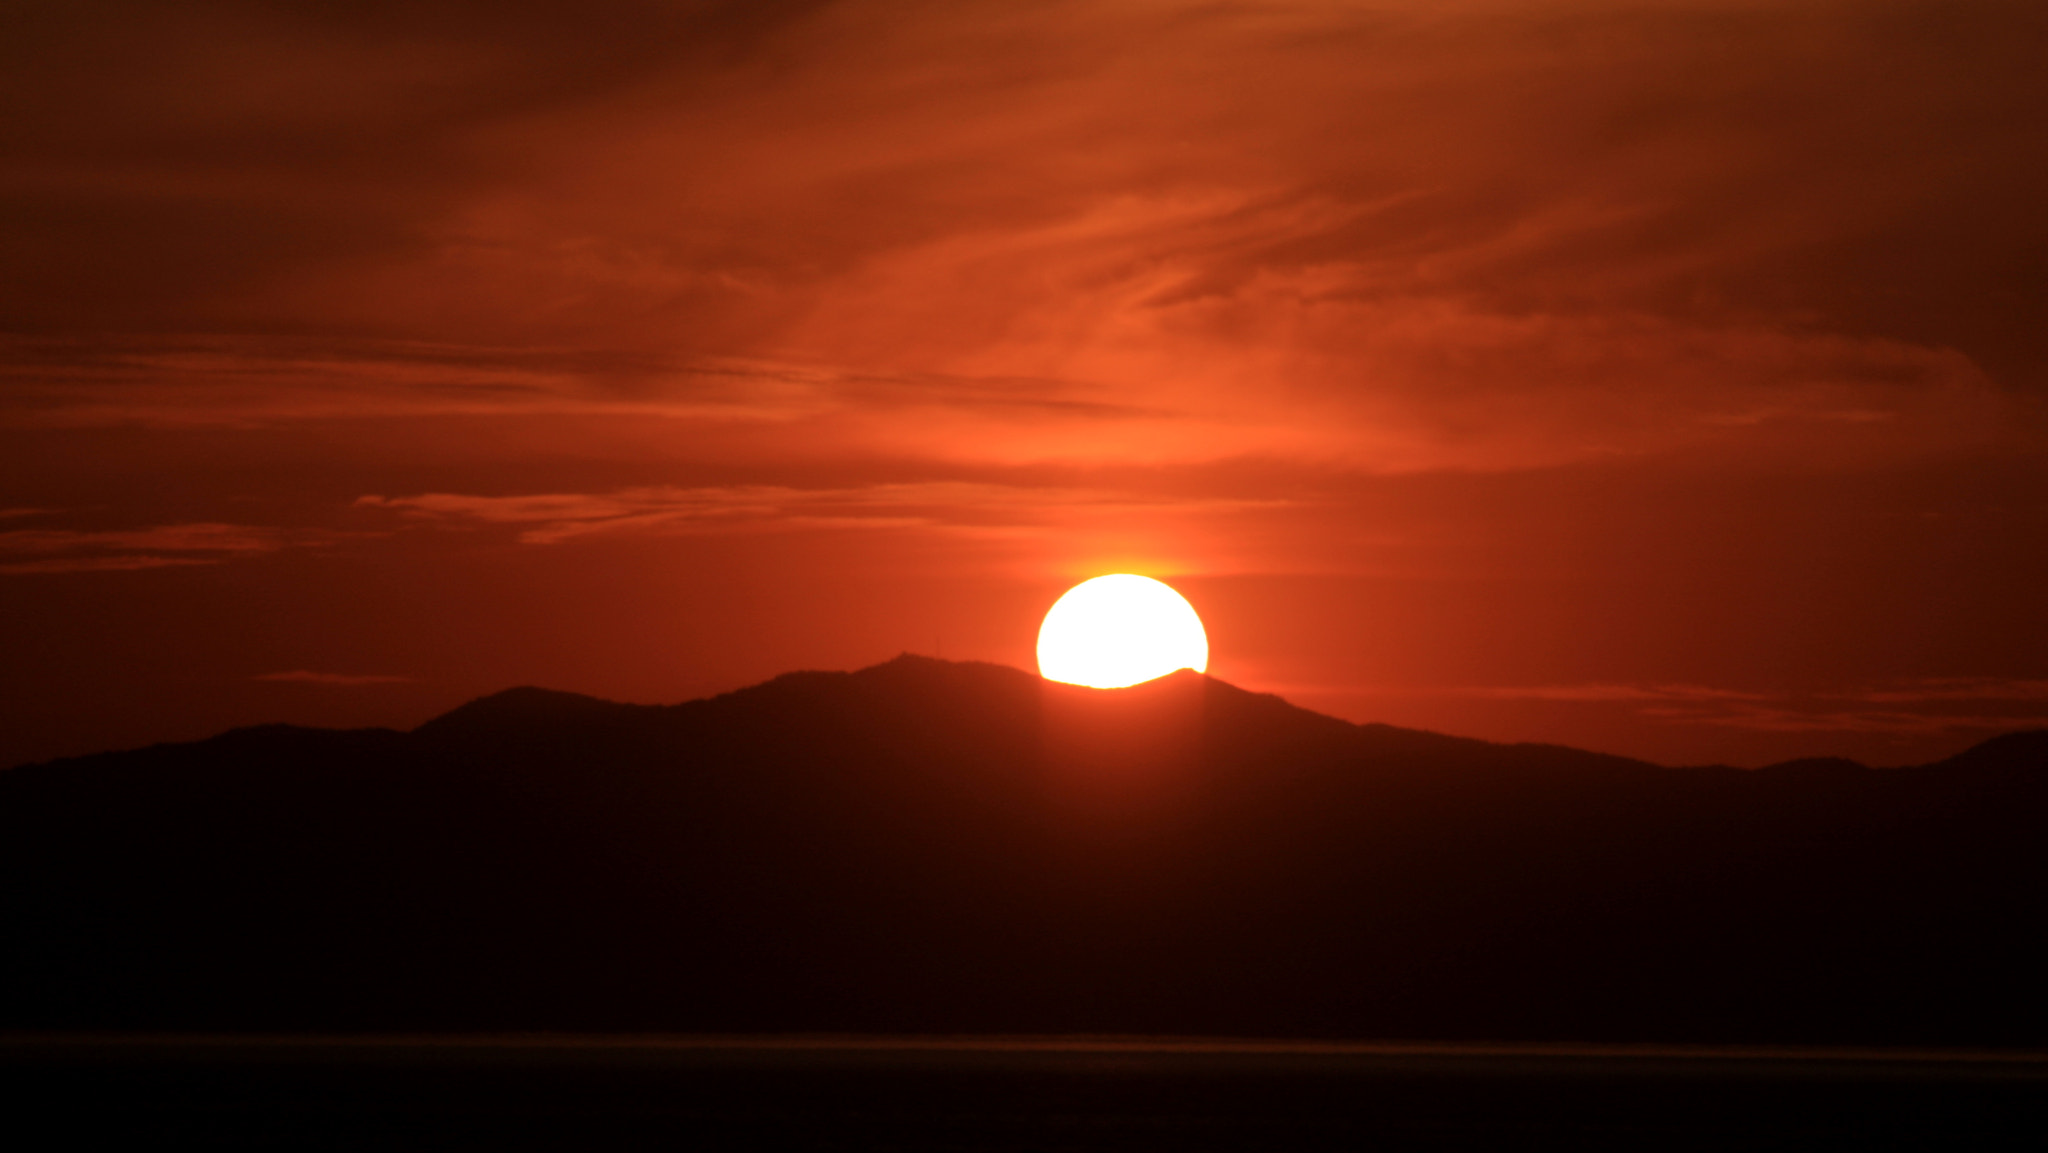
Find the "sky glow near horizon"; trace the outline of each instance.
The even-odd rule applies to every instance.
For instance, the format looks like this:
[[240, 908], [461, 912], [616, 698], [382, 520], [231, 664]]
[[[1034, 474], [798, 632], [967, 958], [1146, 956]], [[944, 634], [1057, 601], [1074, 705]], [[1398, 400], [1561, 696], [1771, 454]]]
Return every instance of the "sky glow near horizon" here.
[[1881, 763], [1934, 759], [2003, 729], [2047, 724], [2048, 346], [2048, 160], [2048, 15], [2025, 3], [1123, 3], [601, 3], [577, 15], [526, 3], [318, 6], [32, 2], [0, 42], [0, 611], [1, 764], [273, 722], [404, 725], [511, 683], [662, 702], [729, 689], [799, 667], [863, 667], [907, 650], [1032, 667], [1036, 624], [1063, 588], [1102, 572], [1152, 572], [1188, 593], [1221, 638], [1212, 675], [1346, 717], [1699, 763], [1841, 753]]

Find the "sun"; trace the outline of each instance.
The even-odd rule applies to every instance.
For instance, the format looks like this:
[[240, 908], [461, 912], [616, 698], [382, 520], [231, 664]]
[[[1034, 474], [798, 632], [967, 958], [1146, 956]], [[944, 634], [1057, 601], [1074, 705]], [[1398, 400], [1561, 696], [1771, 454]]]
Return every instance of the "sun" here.
[[1141, 575], [1115, 574], [1093, 578], [1066, 591], [1048, 611], [1037, 639], [1039, 670], [1045, 679], [1100, 688], [1118, 688], [1136, 684], [1185, 668], [1206, 672], [1209, 648], [1202, 621], [1187, 600], [1166, 584]]

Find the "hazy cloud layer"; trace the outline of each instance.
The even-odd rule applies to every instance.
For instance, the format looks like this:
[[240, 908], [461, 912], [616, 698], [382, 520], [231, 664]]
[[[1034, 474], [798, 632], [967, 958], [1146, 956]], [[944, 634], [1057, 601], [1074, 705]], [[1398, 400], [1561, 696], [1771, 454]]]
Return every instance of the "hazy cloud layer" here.
[[[10, 125], [4, 314], [17, 331], [129, 333], [127, 361], [55, 355], [9, 386], [7, 420], [253, 420], [397, 410], [436, 413], [570, 406], [697, 418], [826, 419], [789, 434], [804, 447], [955, 454], [983, 461], [1194, 459], [1284, 453], [1366, 470], [1521, 467], [1706, 444], [1910, 454], [2036, 434], [2044, 357], [2030, 301], [2048, 281], [2048, 165], [2036, 143], [2048, 113], [2037, 65], [2048, 45], [2039, 6], [2013, 3], [1826, 3], [1788, 7], [1722, 1], [1673, 4], [957, 4], [609, 5], [571, 20], [543, 8], [437, 5], [418, 13], [256, 4], [54, 6], [24, 23], [7, 86], [42, 114]], [[328, 333], [303, 356], [251, 344], [152, 348], [145, 333]], [[987, 401], [1006, 381], [1050, 402], [1021, 421]], [[762, 371], [720, 376], [705, 365], [738, 358]]]

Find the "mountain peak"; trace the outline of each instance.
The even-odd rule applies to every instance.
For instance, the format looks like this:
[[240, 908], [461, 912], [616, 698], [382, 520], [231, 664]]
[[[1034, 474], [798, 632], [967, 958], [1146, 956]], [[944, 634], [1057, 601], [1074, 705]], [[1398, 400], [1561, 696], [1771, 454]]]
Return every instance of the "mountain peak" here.
[[2012, 732], [1992, 737], [1936, 764], [1942, 767], [2031, 771], [2048, 771], [2048, 728]]
[[424, 723], [413, 730], [416, 734], [442, 736], [451, 734], [550, 724], [608, 715], [634, 707], [581, 694], [520, 685], [469, 702]]

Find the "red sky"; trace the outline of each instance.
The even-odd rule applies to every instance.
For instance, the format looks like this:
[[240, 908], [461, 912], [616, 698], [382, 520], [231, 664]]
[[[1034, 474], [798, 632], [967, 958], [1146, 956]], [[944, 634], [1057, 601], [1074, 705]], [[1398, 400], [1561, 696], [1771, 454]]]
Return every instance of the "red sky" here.
[[1937, 758], [1999, 731], [2048, 722], [2048, 293], [2048, 12], [2037, 3], [1440, 2], [690, 3], [65, 3], [13, 5], [0, 38], [0, 764], [185, 737], [258, 721], [408, 726], [471, 697], [524, 682], [635, 701], [680, 701], [800, 668], [857, 668], [909, 650], [1030, 666], [1037, 619], [1068, 583], [1108, 570], [1171, 581], [1208, 621], [1216, 676], [1334, 714], [1504, 740], [1548, 740], [1682, 764], [1840, 753], [1883, 764]]

